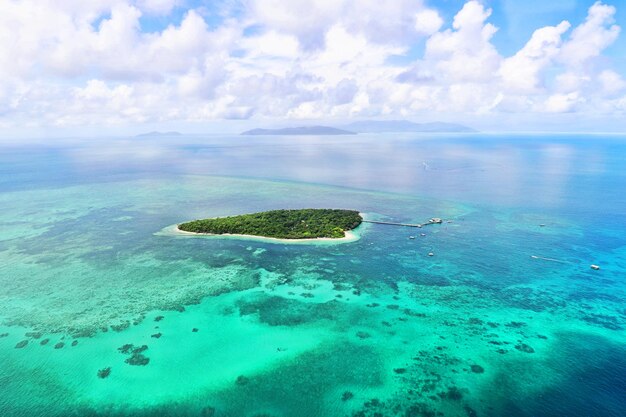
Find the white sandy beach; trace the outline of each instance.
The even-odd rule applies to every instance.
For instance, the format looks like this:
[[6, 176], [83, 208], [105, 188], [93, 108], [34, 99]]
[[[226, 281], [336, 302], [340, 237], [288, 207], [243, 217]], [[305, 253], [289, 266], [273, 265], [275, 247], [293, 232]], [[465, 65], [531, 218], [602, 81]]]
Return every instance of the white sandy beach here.
[[184, 231], [179, 229], [177, 224], [166, 227], [155, 235], [162, 235], [193, 238], [227, 238], [234, 239], [253, 240], [278, 244], [336, 244], [353, 242], [360, 240], [360, 235], [356, 230], [363, 227], [360, 224], [356, 229], [345, 231], [345, 237], [341, 238], [322, 238], [300, 239], [285, 239], [257, 236], [253, 235], [233, 234], [220, 234], [198, 233]]

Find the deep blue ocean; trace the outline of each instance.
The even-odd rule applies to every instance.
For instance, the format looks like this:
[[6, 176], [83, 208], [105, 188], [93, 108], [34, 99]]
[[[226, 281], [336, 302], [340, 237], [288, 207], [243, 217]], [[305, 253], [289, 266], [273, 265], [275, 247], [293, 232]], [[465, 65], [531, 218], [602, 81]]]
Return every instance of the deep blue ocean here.
[[[216, 135], [128, 138], [95, 138], [7, 141], [0, 143], [0, 416], [210, 416], [217, 417], [626, 416], [626, 135], [381, 134], [344, 137], [321, 136], [263, 137]], [[436, 216], [444, 223], [415, 229], [366, 223], [358, 228], [359, 241], [345, 243], [280, 244], [255, 240], [213, 237], [187, 238], [166, 233], [168, 227], [187, 220], [286, 208], [355, 208], [371, 219], [418, 224]]]

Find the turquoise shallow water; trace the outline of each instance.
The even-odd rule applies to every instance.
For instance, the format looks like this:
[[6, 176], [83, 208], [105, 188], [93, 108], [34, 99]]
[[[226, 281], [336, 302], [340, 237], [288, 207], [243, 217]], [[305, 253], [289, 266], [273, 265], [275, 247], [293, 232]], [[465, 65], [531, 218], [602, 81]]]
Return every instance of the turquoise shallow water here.
[[[288, 138], [190, 137], [156, 140], [65, 141], [46, 145], [0, 145], [0, 416], [437, 416], [622, 416], [626, 407], [626, 197], [626, 138], [591, 136], [423, 136], [379, 136], [348, 138]], [[359, 241], [342, 244], [285, 245], [242, 239], [180, 238], [159, 233], [164, 227], [185, 220], [270, 209], [303, 207], [355, 208], [372, 217], [416, 224], [436, 215], [446, 222], [419, 230], [364, 224]]]

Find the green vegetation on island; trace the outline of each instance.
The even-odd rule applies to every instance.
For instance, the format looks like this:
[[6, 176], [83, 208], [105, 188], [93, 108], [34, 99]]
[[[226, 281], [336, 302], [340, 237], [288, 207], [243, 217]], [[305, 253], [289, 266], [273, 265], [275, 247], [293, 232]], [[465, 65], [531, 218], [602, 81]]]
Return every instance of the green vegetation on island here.
[[363, 220], [358, 211], [337, 209], [299, 209], [295, 210], [276, 210], [228, 217], [197, 220], [179, 224], [178, 229], [185, 232], [215, 234], [234, 234], [287, 239], [341, 238], [345, 237], [345, 231], [353, 229], [360, 225]]

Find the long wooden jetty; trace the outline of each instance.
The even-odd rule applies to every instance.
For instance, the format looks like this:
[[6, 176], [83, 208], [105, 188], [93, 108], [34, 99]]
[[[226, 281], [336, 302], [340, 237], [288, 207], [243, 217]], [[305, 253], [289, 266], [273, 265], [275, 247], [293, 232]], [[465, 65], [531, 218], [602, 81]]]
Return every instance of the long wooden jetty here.
[[442, 223], [442, 219], [438, 218], [433, 218], [431, 219], [425, 223], [421, 224], [413, 224], [393, 222], [380, 221], [368, 220], [362, 220], [362, 222], [377, 224], [388, 225], [408, 227], [412, 227], [421, 228], [421, 227], [433, 224], [440, 224]]

